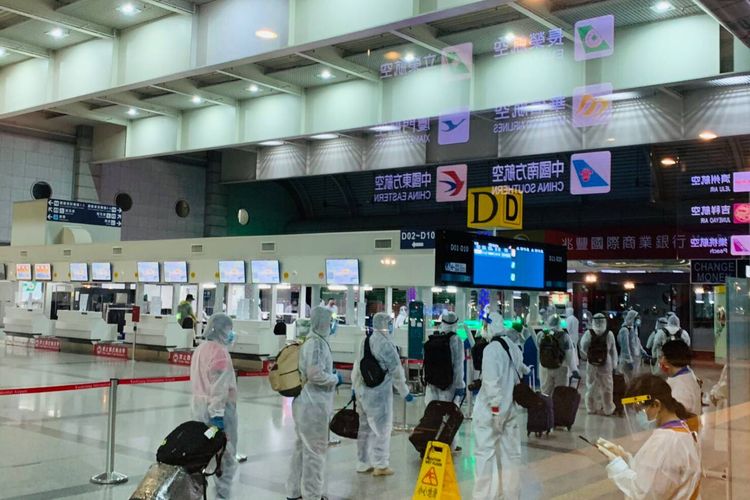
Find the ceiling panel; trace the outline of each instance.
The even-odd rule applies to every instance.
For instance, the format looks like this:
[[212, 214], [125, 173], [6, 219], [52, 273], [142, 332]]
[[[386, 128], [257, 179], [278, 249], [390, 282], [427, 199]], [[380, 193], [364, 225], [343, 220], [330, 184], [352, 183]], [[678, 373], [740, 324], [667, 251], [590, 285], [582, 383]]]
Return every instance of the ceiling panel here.
[[0, 11], [0, 29], [15, 25], [28, 19], [27, 17], [22, 16], [9, 12], [4, 11]]
[[251, 84], [248, 82], [240, 80], [202, 87], [202, 90], [213, 92], [238, 100], [243, 100], [275, 94], [280, 92], [271, 90], [258, 84], [259, 91], [255, 93], [249, 91], [248, 88]]
[[429, 23], [430, 26], [437, 29], [439, 36], [445, 34], [460, 32], [508, 22], [524, 18], [524, 16], [506, 5], [502, 5], [494, 8]]
[[58, 10], [62, 13], [73, 16], [117, 29], [123, 29], [131, 27], [163, 17], [172, 14], [168, 11], [151, 5], [143, 4], [138, 5], [143, 9], [140, 13], [132, 15], [125, 15], [115, 9], [119, 6], [124, 3], [124, 0], [78, 0], [62, 7]]
[[607, 15], [614, 15], [616, 26], [625, 26], [652, 22], [704, 13], [692, 0], [669, 0], [675, 8], [669, 11], [660, 13], [654, 11], [651, 7], [655, 4], [655, 0], [610, 0], [601, 2], [592, 2], [577, 7], [567, 8], [553, 7], [553, 14], [572, 25], [581, 20]]
[[29, 56], [24, 55], [20, 54], [7, 50], [4, 55], [0, 57], [0, 67], [5, 66], [16, 63], [29, 58]]
[[63, 38], [57, 39], [45, 34], [57, 25], [35, 20], [29, 20], [4, 29], [0, 30], [0, 36], [9, 38], [17, 41], [39, 46], [48, 49], [54, 50], [77, 44], [92, 38], [90, 35], [83, 34], [69, 29], [69, 35]]
[[327, 67], [321, 64], [314, 63], [311, 65], [277, 72], [269, 75], [280, 80], [305, 88], [310, 88], [352, 80], [358, 80], [359, 78], [352, 76], [347, 73], [330, 68], [328, 68], [334, 77], [328, 80], [325, 80], [317, 76]]
[[170, 93], [164, 95], [147, 99], [148, 103], [158, 104], [175, 108], [181, 110], [192, 110], [213, 105], [212, 103], [206, 102], [199, 104], [193, 104], [190, 97], [174, 93]]

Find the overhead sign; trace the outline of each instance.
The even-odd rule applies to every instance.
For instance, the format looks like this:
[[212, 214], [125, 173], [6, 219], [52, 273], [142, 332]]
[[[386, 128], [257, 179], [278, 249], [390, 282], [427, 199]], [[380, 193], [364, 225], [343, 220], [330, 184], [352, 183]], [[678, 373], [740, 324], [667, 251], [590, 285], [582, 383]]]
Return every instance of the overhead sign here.
[[458, 165], [442, 166], [437, 168], [436, 196], [435, 200], [440, 203], [445, 202], [466, 201], [468, 180], [466, 164], [460, 164]]
[[612, 101], [613, 85], [610, 83], [602, 83], [576, 88], [573, 93], [572, 117], [573, 125], [578, 128], [602, 125], [608, 123], [612, 114]]
[[427, 201], [431, 200], [433, 196], [432, 181], [432, 173], [428, 170], [422, 170], [418, 171], [403, 172], [379, 175], [374, 176], [374, 188], [373, 203], [379, 203], [407, 202], [416, 201]]
[[611, 188], [611, 153], [607, 151], [573, 154], [571, 158], [570, 189], [571, 194], [576, 195], [605, 194], [610, 192]]
[[526, 194], [535, 194], [561, 192], [565, 192], [565, 163], [558, 160], [545, 160], [518, 164], [494, 165], [491, 170], [492, 184]]
[[599, 58], [607, 57], [613, 54], [614, 50], [614, 42], [615, 22], [613, 14], [605, 16], [579, 21], [575, 24], [575, 32], [574, 45], [575, 49], [574, 56], [576, 61], [582, 61]]
[[47, 205], [47, 220], [53, 222], [64, 222], [91, 225], [114, 227], [122, 227], [122, 209], [117, 206], [67, 200], [49, 199]]
[[401, 230], [400, 241], [400, 249], [404, 250], [421, 249], [435, 249], [435, 240], [436, 234], [434, 230]]
[[497, 228], [522, 229], [523, 211], [523, 194], [509, 189], [499, 189], [495, 187], [485, 187], [483, 188], [473, 188], [469, 190], [468, 195], [467, 226], [471, 228]]
[[691, 282], [703, 284], [721, 284], [725, 283], [727, 278], [732, 278], [737, 277], [737, 260], [691, 260]]

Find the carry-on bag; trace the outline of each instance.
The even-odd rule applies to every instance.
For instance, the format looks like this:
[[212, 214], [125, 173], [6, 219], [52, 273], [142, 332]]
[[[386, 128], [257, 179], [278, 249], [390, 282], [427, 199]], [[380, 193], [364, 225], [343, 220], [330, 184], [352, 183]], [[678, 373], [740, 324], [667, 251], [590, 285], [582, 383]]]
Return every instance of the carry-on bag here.
[[183, 467], [159, 463], [155, 463], [151, 466], [133, 494], [131, 495], [130, 500], [200, 500], [205, 498], [206, 482], [205, 477], [200, 473], [189, 474]]
[[423, 415], [418, 424], [414, 429], [409, 439], [412, 444], [422, 457], [424, 454], [427, 446], [430, 441], [438, 441], [450, 445], [458, 431], [463, 421], [464, 417], [459, 407], [452, 402], [438, 401], [432, 401], [427, 406]]
[[541, 393], [536, 393], [540, 400], [540, 405], [528, 409], [527, 430], [527, 437], [533, 433], [539, 438], [545, 433], [548, 435], [555, 425], [555, 420], [553, 402], [552, 398]]
[[[197, 421], [188, 421], [175, 428], [163, 441], [157, 451], [156, 457], [158, 462], [169, 465], [181, 466], [189, 473], [202, 473], [206, 476], [215, 475], [221, 478], [222, 472], [221, 463], [224, 452], [226, 448], [227, 440], [225, 433], [215, 427], [210, 427], [204, 423]], [[211, 472], [206, 472], [207, 466], [215, 458], [215, 469]]]
[[[354, 395], [346, 406], [334, 414], [329, 426], [330, 431], [339, 436], [352, 439], [357, 439], [359, 426], [359, 416], [356, 410], [356, 400]], [[353, 404], [353, 409], [348, 408]]]
[[[581, 396], [579, 390], [581, 379], [577, 378], [578, 382], [575, 387], [565, 386], [561, 386], [555, 387], [552, 397], [553, 401], [554, 417], [554, 423], [555, 427], [565, 427], [570, 431], [575, 422], [578, 410], [581, 400]], [[571, 376], [571, 381], [574, 379]]]

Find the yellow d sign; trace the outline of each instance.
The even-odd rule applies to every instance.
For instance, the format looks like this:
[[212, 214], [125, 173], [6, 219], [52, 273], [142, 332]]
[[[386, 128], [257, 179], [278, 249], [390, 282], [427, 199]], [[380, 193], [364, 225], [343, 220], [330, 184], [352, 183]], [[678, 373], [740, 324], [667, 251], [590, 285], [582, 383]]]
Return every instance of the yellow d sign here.
[[470, 188], [468, 194], [467, 227], [474, 228], [495, 228], [522, 229], [523, 211], [523, 197], [522, 193], [509, 190], [505, 191], [501, 190], [496, 187]]

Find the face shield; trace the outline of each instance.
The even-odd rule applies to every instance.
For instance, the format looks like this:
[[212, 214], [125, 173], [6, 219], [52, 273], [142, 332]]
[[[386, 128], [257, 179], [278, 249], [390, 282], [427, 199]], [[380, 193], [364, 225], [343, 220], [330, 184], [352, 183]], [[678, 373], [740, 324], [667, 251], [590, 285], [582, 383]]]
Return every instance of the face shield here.
[[[656, 415], [652, 408], [655, 403], [659, 400], [653, 400], [650, 395], [641, 395], [622, 399], [622, 403], [624, 410], [625, 418], [628, 434], [634, 440], [642, 440], [645, 436], [641, 433], [654, 429], [656, 425]], [[651, 417], [648, 416], [651, 412]]]
[[607, 327], [607, 322], [606, 318], [602, 315], [598, 314], [593, 318], [592, 323], [592, 328], [596, 334], [603, 334]]

